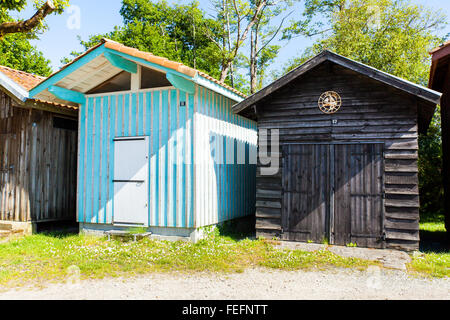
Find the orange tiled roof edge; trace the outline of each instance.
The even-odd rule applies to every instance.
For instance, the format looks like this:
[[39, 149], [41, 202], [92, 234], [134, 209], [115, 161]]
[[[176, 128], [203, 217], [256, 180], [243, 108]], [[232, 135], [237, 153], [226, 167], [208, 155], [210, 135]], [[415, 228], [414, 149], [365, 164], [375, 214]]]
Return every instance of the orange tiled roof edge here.
[[27, 90], [29, 90], [37, 85], [41, 82], [47, 78], [40, 76], [39, 76], [29, 73], [4, 66], [0, 66], [0, 71], [4, 74], [9, 78], [22, 87]]
[[225, 88], [242, 97], [246, 97], [244, 94], [228, 85], [214, 78], [203, 72], [187, 66], [181, 63], [172, 61], [166, 58], [154, 55], [149, 52], [145, 52], [134, 48], [128, 47], [118, 42], [109, 39], [103, 38], [102, 41], [106, 48], [120, 52], [134, 57], [139, 58], [152, 63], [171, 69], [186, 75], [190, 77], [195, 77], [197, 74]]

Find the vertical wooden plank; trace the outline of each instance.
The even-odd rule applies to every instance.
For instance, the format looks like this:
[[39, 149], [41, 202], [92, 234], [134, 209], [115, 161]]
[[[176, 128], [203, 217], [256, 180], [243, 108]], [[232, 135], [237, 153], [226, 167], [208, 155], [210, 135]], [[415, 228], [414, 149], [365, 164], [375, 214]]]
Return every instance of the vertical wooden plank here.
[[123, 116], [124, 130], [123, 136], [130, 136], [131, 126], [131, 109], [130, 105], [131, 103], [130, 99], [131, 94], [124, 94]]
[[[334, 226], [335, 214], [335, 193], [336, 189], [335, 184], [335, 146], [330, 144], [329, 149], [330, 147], [329, 155], [330, 153], [330, 158], [329, 162], [330, 166], [329, 176], [330, 178], [329, 182], [330, 196], [330, 223], [329, 221], [330, 226]], [[329, 236], [330, 243], [334, 245], [334, 230], [332, 230]]]
[[198, 174], [197, 165], [197, 134], [196, 130], [197, 126], [196, 120], [196, 115], [198, 114], [199, 100], [199, 86], [195, 84], [195, 93], [193, 97], [191, 96], [189, 107], [189, 115], [191, 123], [191, 130], [190, 128], [191, 135], [190, 139], [191, 145], [190, 149], [191, 155], [190, 154], [191, 164], [191, 177], [190, 181], [191, 183], [190, 187], [191, 192], [190, 196], [191, 200], [190, 217], [190, 227], [197, 227], [196, 217], [198, 205], [197, 196], [199, 192], [197, 185], [198, 179], [197, 172]]
[[160, 175], [159, 165], [160, 135], [160, 110], [161, 92], [156, 91], [152, 93], [150, 102], [152, 123], [151, 128], [153, 142], [152, 151], [152, 168], [153, 176], [151, 180], [153, 183], [152, 187], [152, 192], [154, 219], [154, 225], [159, 226], [161, 225], [162, 217], [160, 216], [159, 205], [158, 199], [161, 192], [159, 187]]
[[177, 137], [178, 101], [177, 97], [178, 95], [177, 90], [170, 90], [170, 99], [169, 106], [170, 110], [169, 115], [169, 159], [168, 165], [169, 173], [168, 177], [169, 185], [169, 202], [168, 200], [169, 208], [168, 214], [169, 216], [169, 227], [176, 227], [177, 223], [177, 166], [176, 162], [177, 156], [177, 147], [176, 145], [177, 141]]
[[92, 211], [93, 194], [92, 190], [93, 186], [93, 155], [94, 147], [93, 143], [94, 125], [94, 107], [95, 100], [93, 98], [89, 98], [89, 104], [87, 110], [87, 123], [88, 127], [87, 138], [86, 161], [87, 165], [86, 164], [85, 186], [84, 190], [85, 194], [85, 223], [91, 223]]
[[160, 183], [161, 187], [161, 196], [160, 203], [161, 205], [160, 210], [162, 226], [168, 226], [168, 205], [167, 207], [168, 199], [168, 187], [167, 183], [168, 177], [167, 159], [168, 151], [168, 144], [169, 110], [169, 92], [165, 89], [162, 94], [162, 102], [160, 106], [161, 118], [160, 126], [161, 130], [160, 134], [161, 138], [160, 145], [160, 164], [161, 170], [160, 175], [161, 179]]
[[130, 116], [130, 127], [129, 136], [136, 136], [137, 134], [138, 110], [137, 111], [138, 105], [138, 94], [136, 93], [132, 93], [131, 96]]

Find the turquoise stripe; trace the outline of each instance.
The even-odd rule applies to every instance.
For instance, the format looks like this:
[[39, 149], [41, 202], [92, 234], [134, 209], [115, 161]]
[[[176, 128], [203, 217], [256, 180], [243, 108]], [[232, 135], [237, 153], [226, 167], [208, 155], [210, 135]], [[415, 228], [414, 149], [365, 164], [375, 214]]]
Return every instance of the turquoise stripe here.
[[124, 109], [123, 116], [124, 131], [123, 136], [129, 136], [130, 130], [130, 94], [126, 94], [125, 97]]
[[[221, 174], [223, 178], [223, 189], [222, 196], [223, 206], [222, 204], [223, 212], [223, 218], [226, 219], [227, 207], [227, 195], [226, 197], [227, 189], [227, 182], [226, 159], [226, 134], [225, 134], [221, 137], [222, 149], [222, 153], [221, 157], [222, 167]], [[226, 99], [222, 98], [222, 119], [225, 123], [226, 111]]]
[[[154, 222], [154, 226], [159, 226], [161, 222], [159, 219], [159, 158], [159, 122], [160, 116], [159, 112], [160, 98], [160, 92], [153, 92], [153, 105], [151, 106], [153, 109], [153, 131], [152, 129], [153, 137], [153, 146], [152, 150], [156, 160], [154, 166], [153, 170], [154, 174], [154, 180], [152, 185], [154, 189], [154, 194], [155, 196], [153, 206], [153, 212], [155, 213]], [[151, 103], [151, 101], [148, 102]]]
[[[136, 133], [140, 136], [143, 136], [144, 134], [144, 124], [146, 120], [145, 118], [144, 120], [144, 108], [146, 108], [146, 106], [144, 106], [144, 95], [143, 93], [139, 93], [138, 116], [138, 133]], [[146, 115], [150, 110], [148, 107], [146, 110]]]
[[162, 192], [162, 200], [160, 209], [164, 218], [163, 225], [161, 226], [168, 226], [167, 200], [168, 186], [167, 187], [168, 175], [167, 165], [168, 145], [168, 126], [169, 122], [168, 113], [168, 91], [166, 90], [162, 92], [162, 116], [161, 141], [161, 146], [163, 153], [159, 163], [162, 165], [161, 187], [160, 192]]
[[78, 183], [78, 222], [84, 222], [84, 217], [85, 213], [84, 208], [84, 200], [86, 195], [84, 187], [84, 177], [85, 169], [84, 165], [85, 151], [86, 146], [85, 142], [86, 138], [86, 117], [85, 117], [87, 105], [83, 103], [80, 107], [80, 123], [79, 142], [80, 140], [79, 147], [79, 160]]
[[109, 171], [109, 182], [108, 180], [109, 188], [109, 199], [110, 203], [109, 208], [109, 212], [107, 212], [107, 223], [112, 223], [113, 219], [114, 209], [113, 201], [114, 197], [114, 186], [113, 182], [114, 176], [114, 139], [116, 135], [116, 116], [117, 96], [111, 96], [110, 124], [110, 137], [108, 142], [109, 144], [110, 153], [109, 160], [110, 164]]
[[[186, 157], [185, 148], [187, 144], [186, 123], [186, 107], [179, 107], [179, 125], [181, 134], [180, 135], [180, 140], [178, 141], [180, 154], [181, 163], [178, 163], [181, 172], [181, 176], [179, 177], [178, 182], [181, 183], [181, 189], [179, 190], [180, 198], [180, 205], [182, 207], [177, 210], [181, 213], [181, 217], [179, 217], [179, 222], [181, 219], [181, 227], [187, 227], [186, 216], [186, 166], [185, 155]], [[180, 102], [182, 101], [186, 102], [186, 92], [180, 91]]]
[[95, 125], [94, 140], [95, 138], [93, 153], [94, 157], [93, 164], [94, 168], [93, 175], [93, 216], [98, 224], [100, 222], [99, 211], [100, 177], [100, 165], [101, 143], [101, 136], [103, 133], [100, 129], [102, 117], [101, 109], [102, 103], [102, 98], [95, 98]]
[[172, 171], [172, 190], [170, 191], [171, 201], [171, 209], [168, 213], [171, 214], [172, 222], [169, 226], [176, 227], [177, 223], [177, 168], [177, 145], [178, 143], [176, 133], [177, 135], [177, 113], [178, 109], [177, 98], [177, 90], [171, 90], [171, 97], [170, 126], [170, 135], [172, 138], [171, 152], [172, 158], [172, 163], [169, 164], [170, 168]]
[[[153, 177], [155, 173], [154, 169], [155, 167], [155, 162], [153, 140], [153, 136], [151, 128], [152, 122], [152, 102], [151, 100], [152, 96], [152, 92], [148, 92], [143, 94], [139, 98], [142, 103], [142, 124], [145, 128], [140, 125], [138, 126], [142, 127], [142, 134], [149, 137], [149, 160], [148, 183], [148, 204], [149, 211], [148, 216], [149, 226], [155, 226], [155, 215], [154, 206], [155, 202], [153, 195], [155, 190]], [[143, 100], [145, 96], [145, 106]], [[145, 111], [145, 119], [144, 116], [144, 109]]]
[[202, 88], [201, 90], [201, 94], [200, 99], [201, 99], [200, 108], [200, 113], [204, 115], [206, 115], [206, 90]]
[[93, 194], [92, 193], [92, 180], [93, 176], [92, 171], [92, 154], [93, 150], [92, 145], [93, 141], [92, 137], [93, 131], [93, 99], [89, 97], [88, 106], [87, 131], [87, 146], [86, 159], [87, 157], [86, 166], [86, 172], [85, 191], [84, 189], [86, 199], [85, 200], [85, 221], [83, 222], [89, 223], [91, 222]]
[[239, 170], [239, 166], [237, 162], [238, 158], [238, 146], [239, 140], [236, 140], [234, 153], [236, 158], [236, 161], [234, 166], [234, 179], [233, 177], [235, 189], [234, 187], [235, 193], [235, 199], [233, 200], [234, 204], [233, 216], [236, 216], [239, 211], [239, 176], [238, 174]]
[[117, 118], [116, 137], [120, 137], [124, 136], [123, 127], [123, 103], [124, 99], [123, 95], [118, 95], [117, 117]]
[[101, 168], [102, 166], [101, 189], [101, 204], [103, 211], [103, 215], [100, 220], [102, 223], [106, 223], [107, 219], [107, 192], [109, 183], [108, 178], [108, 126], [109, 116], [108, 118], [109, 110], [109, 101], [110, 97], [108, 96], [104, 98], [103, 105], [103, 118], [102, 147], [102, 163]]
[[194, 198], [194, 192], [195, 188], [194, 183], [194, 127], [193, 123], [194, 113], [194, 103], [195, 95], [189, 95], [189, 120], [191, 121], [190, 136], [190, 166], [189, 164], [190, 176], [189, 186], [190, 194], [190, 199], [188, 207], [189, 217], [189, 227], [194, 227], [194, 212], [193, 208]]
[[[223, 189], [222, 196], [223, 206], [222, 204], [223, 210], [223, 219], [226, 219], [227, 215], [227, 208], [228, 204], [227, 204], [228, 182], [227, 172], [226, 157], [226, 133], [222, 138], [222, 148], [223, 152], [221, 162], [222, 160], [222, 167], [221, 174], [223, 178]], [[223, 117], [222, 121], [226, 121], [227, 112], [226, 107], [226, 99], [222, 98]]]
[[130, 134], [128, 135], [132, 136], [136, 136], [137, 134], [137, 130], [136, 126], [137, 122], [137, 94], [135, 93], [134, 92], [131, 96], [131, 107], [130, 105], [131, 111], [131, 121]]
[[[220, 212], [222, 222], [225, 218], [225, 204], [226, 204], [224, 196], [226, 190], [225, 187], [225, 180], [226, 178], [224, 172], [224, 163], [223, 159], [224, 157], [224, 153], [225, 153], [223, 148], [224, 146], [223, 142], [224, 140], [224, 135], [221, 134], [218, 136], [219, 140], [219, 146], [220, 150], [219, 157], [219, 172], [221, 179], [220, 205], [221, 212]], [[223, 96], [219, 96], [220, 102], [219, 107], [220, 105], [220, 115], [219, 120], [221, 121], [219, 125], [223, 126], [222, 122], [224, 119], [224, 100]]]

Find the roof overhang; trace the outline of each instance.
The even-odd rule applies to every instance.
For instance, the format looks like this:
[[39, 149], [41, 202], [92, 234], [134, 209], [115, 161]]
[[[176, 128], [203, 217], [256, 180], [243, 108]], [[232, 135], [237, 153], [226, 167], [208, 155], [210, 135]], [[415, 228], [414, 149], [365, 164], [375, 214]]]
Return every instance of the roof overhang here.
[[347, 58], [327, 50], [314, 57], [263, 89], [249, 97], [245, 100], [237, 104], [233, 108], [233, 112], [240, 114], [245, 113], [247, 109], [255, 106], [258, 102], [267, 97], [294, 80], [300, 77], [309, 71], [326, 61], [330, 61], [344, 67], [407, 93], [415, 96], [429, 103], [436, 104], [440, 104], [441, 93], [389, 74], [366, 65]]
[[[218, 84], [197, 72], [193, 73], [189, 67], [181, 66], [190, 71], [185, 73], [174, 70], [174, 65], [180, 66], [180, 63], [175, 63], [159, 57], [153, 56], [155, 61], [161, 61], [161, 64], [152, 62], [145, 58], [147, 53], [126, 47], [127, 52], [123, 52], [109, 48], [107, 44], [120, 44], [110, 41], [103, 41], [102, 43], [92, 48], [58, 71], [42, 82], [30, 91], [30, 97], [36, 98], [57, 103], [76, 105], [85, 101], [85, 96], [87, 92], [124, 71], [132, 73], [137, 73], [138, 66], [142, 66], [165, 73], [168, 81], [175, 87], [186, 92], [191, 93], [195, 93], [195, 84], [203, 86], [229, 98], [236, 102], [242, 101], [243, 97], [228, 89]], [[128, 54], [129, 51], [135, 53], [135, 55]]]
[[29, 95], [28, 91], [1, 72], [0, 73], [0, 86], [10, 93], [12, 95], [18, 100], [23, 102], [26, 101], [29, 96]]
[[11, 98], [14, 102], [16, 107], [36, 109], [60, 114], [76, 118], [78, 112], [77, 107], [64, 105], [65, 104], [54, 103], [38, 99], [29, 98], [29, 91], [1, 72], [0, 73], [0, 89]]
[[429, 84], [428, 87], [432, 89], [437, 90], [442, 92], [445, 79], [450, 67], [450, 41], [437, 48], [432, 50], [430, 53], [432, 56], [432, 64], [430, 74]]

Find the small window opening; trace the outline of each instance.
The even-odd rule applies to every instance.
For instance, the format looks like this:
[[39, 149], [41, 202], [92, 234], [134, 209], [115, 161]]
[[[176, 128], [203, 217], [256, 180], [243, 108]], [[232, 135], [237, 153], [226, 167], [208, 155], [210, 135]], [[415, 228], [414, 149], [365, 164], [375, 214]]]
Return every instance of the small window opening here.
[[161, 72], [151, 69], [142, 67], [141, 70], [141, 89], [145, 89], [156, 88], [161, 87], [172, 86], [170, 82], [167, 79], [165, 73]]
[[88, 94], [94, 94], [107, 93], [112, 92], [127, 91], [131, 89], [131, 74], [125, 71], [124, 71], [96, 87], [89, 91]]
[[53, 127], [56, 128], [65, 130], [76, 131], [78, 130], [78, 125], [77, 121], [65, 118], [55, 117], [53, 117]]

